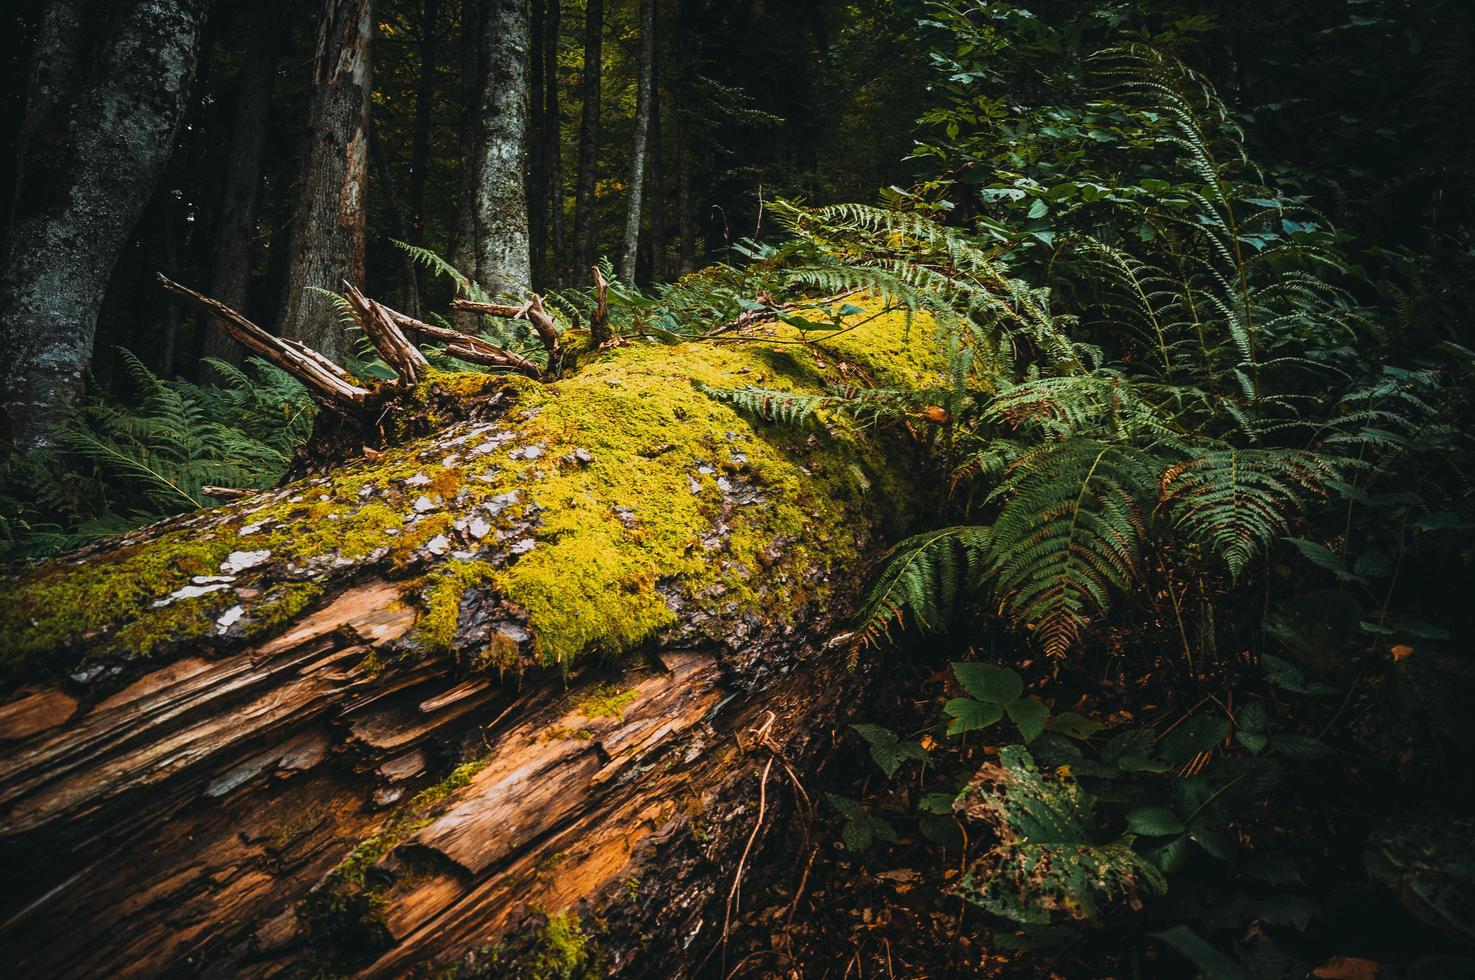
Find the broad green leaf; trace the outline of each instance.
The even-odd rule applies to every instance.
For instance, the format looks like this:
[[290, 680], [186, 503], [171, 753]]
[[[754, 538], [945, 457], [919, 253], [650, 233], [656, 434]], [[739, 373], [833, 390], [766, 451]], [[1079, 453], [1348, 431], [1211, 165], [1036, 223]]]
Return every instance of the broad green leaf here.
[[850, 726], [868, 742], [873, 759], [888, 777], [893, 776], [903, 762], [909, 760], [925, 762], [927, 757], [926, 751], [917, 743], [900, 741], [894, 733], [881, 726], [866, 724], [854, 724]]
[[1199, 715], [1188, 719], [1167, 735], [1160, 744], [1161, 757], [1172, 764], [1182, 766], [1199, 754], [1214, 747], [1228, 736], [1229, 724], [1227, 720], [1207, 715]]
[[1030, 699], [1014, 701], [1005, 706], [1010, 719], [1017, 726], [1023, 739], [1027, 743], [1034, 741], [1043, 731], [1049, 715], [1048, 706], [1037, 700]]
[[955, 675], [962, 687], [973, 697], [983, 701], [1005, 704], [1015, 701], [1023, 694], [1024, 685], [1017, 672], [993, 664], [978, 662], [956, 662], [951, 665]]
[[1005, 712], [1001, 705], [982, 702], [969, 698], [956, 698], [948, 701], [943, 710], [951, 719], [946, 732], [950, 735], [957, 735], [991, 726], [1001, 720]]
[[1086, 740], [1104, 728], [1101, 723], [1073, 712], [1064, 712], [1053, 717], [1052, 730], [1078, 740]]
[[1235, 738], [1239, 743], [1253, 754], [1258, 754], [1265, 748], [1269, 741], [1268, 736], [1260, 733], [1243, 730], [1235, 732]]
[[1184, 825], [1175, 813], [1165, 807], [1157, 806], [1135, 808], [1126, 815], [1127, 831], [1143, 836], [1154, 837], [1162, 837], [1180, 834], [1184, 831]]
[[1203, 975], [1211, 980], [1245, 980], [1246, 975], [1233, 960], [1209, 943], [1187, 926], [1177, 926], [1151, 935], [1167, 944], [1191, 961]]
[[1271, 747], [1289, 758], [1304, 761], [1313, 761], [1331, 754], [1331, 748], [1319, 739], [1296, 734], [1270, 735], [1269, 742]]

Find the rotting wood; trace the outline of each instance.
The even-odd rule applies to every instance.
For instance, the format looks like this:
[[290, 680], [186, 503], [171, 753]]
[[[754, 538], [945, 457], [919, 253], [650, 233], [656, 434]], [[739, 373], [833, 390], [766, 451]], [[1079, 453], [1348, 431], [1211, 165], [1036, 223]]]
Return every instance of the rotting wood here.
[[354, 285], [346, 281], [341, 282], [345, 297], [357, 316], [360, 326], [375, 348], [398, 376], [398, 386], [412, 387], [430, 366], [428, 361], [420, 351], [403, 333], [381, 304], [364, 296]]
[[[719, 940], [725, 900], [741, 855], [777, 830], [803, 788], [769, 781], [762, 823], [751, 820], [766, 762], [777, 758], [791, 777], [831, 743], [864, 678], [845, 670], [845, 651], [828, 641], [855, 600], [855, 575], [816, 561], [816, 553], [848, 541], [858, 560], [880, 551], [887, 495], [805, 490], [822, 471], [896, 465], [881, 454], [824, 459], [827, 434], [774, 434], [684, 384], [697, 362], [741, 378], [774, 362], [754, 354], [689, 347], [610, 350], [569, 379], [522, 389], [543, 401], [520, 407], [498, 387], [496, 410], [448, 424], [433, 437], [214, 511], [192, 514], [56, 560], [57, 567], [137, 553], [165, 535], [227, 536], [229, 556], [190, 576], [227, 587], [245, 608], [275, 582], [317, 581], [322, 592], [280, 626], [242, 640], [214, 630], [150, 659], [105, 657], [59, 683], [0, 696], [0, 855], [17, 885], [0, 896], [0, 954], [21, 975], [162, 974], [190, 970], [240, 977], [319, 969], [385, 978], [458, 962], [501, 937], [518, 937], [542, 914], [576, 913], [593, 928], [610, 974], [678, 976]], [[487, 651], [524, 658], [535, 621], [492, 584], [468, 590], [456, 605], [448, 647], [426, 646], [427, 573], [445, 569], [460, 548], [501, 572], [558, 544], [524, 513], [491, 535], [471, 523], [558, 472], [573, 475], [572, 497], [596, 500], [626, 550], [643, 549], [657, 527], [640, 524], [649, 501], [607, 496], [595, 479], [615, 451], [578, 411], [546, 429], [560, 398], [595, 397], [611, 419], [632, 421], [663, 393], [681, 394], [683, 419], [717, 412], [711, 444], [676, 451], [659, 425], [624, 463], [667, 473], [711, 511], [688, 545], [712, 564], [729, 563], [732, 528], [802, 500], [801, 531], [776, 533], [719, 588], [683, 593], [675, 575], [654, 575], [673, 618], [617, 670], [589, 656], [561, 670], [529, 671], [518, 686], [475, 661]], [[445, 533], [409, 548], [283, 560], [258, 544], [270, 534], [314, 531], [308, 512], [327, 503], [337, 482], [349, 486], [336, 501], [433, 515]], [[436, 482], [455, 470], [487, 477], [488, 495], [459, 514], [456, 486]], [[399, 474], [359, 495], [356, 484], [380, 466]], [[735, 585], [754, 594], [750, 612], [719, 598]], [[557, 580], [573, 602], [581, 568], [566, 564]], [[768, 463], [807, 481], [756, 470], [751, 455], [777, 453]], [[825, 507], [844, 537], [814, 538]], [[843, 451], [860, 453], [874, 434], [859, 429]], [[78, 642], [100, 648], [112, 634], [102, 629]]]

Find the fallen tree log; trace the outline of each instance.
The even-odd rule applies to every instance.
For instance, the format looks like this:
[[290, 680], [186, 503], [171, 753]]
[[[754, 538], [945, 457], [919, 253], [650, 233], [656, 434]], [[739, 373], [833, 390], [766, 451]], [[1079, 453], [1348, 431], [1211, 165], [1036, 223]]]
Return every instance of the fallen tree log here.
[[[400, 349], [417, 382], [340, 401], [349, 412], [391, 397], [385, 443], [295, 482], [0, 575], [5, 694], [0, 700], [0, 858], [9, 884], [0, 898], [0, 950], [16, 976], [196, 974], [235, 977], [318, 971], [386, 977], [453, 966], [467, 975], [533, 975], [555, 960], [563, 974], [691, 975], [719, 944], [739, 902], [742, 858], [802, 789], [805, 766], [831, 745], [859, 683], [836, 636], [854, 607], [867, 564], [910, 522], [914, 461], [906, 443], [835, 417], [804, 427], [771, 426], [706, 395], [700, 386], [813, 389], [860, 374], [888, 386], [935, 386], [942, 367], [929, 325], [865, 302], [855, 326], [815, 345], [781, 322], [706, 343], [577, 351], [579, 338], [561, 337], [566, 376], [545, 384], [520, 375], [441, 374]], [[394, 312], [354, 295], [381, 332], [396, 330]], [[309, 355], [277, 352], [317, 371]]]

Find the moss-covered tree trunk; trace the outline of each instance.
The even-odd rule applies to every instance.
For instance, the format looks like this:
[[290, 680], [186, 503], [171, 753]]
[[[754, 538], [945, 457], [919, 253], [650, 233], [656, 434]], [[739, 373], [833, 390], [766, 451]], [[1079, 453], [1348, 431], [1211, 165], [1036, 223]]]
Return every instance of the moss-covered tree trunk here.
[[799, 428], [769, 425], [708, 396], [701, 386], [810, 388], [858, 376], [883, 385], [934, 383], [938, 366], [926, 327], [886, 313], [814, 347], [783, 325], [681, 346], [625, 346], [588, 356], [558, 381], [425, 372], [385, 426], [432, 433], [388, 442], [321, 474], [0, 577], [0, 622], [8, 680], [0, 706], [0, 860], [7, 869], [0, 947], [17, 976], [194, 973], [238, 977], [302, 968], [391, 977], [436, 963], [483, 975], [689, 975], [722, 943], [725, 922], [740, 913], [743, 861], [793, 804], [809, 764], [830, 745], [858, 686], [841, 634], [870, 560], [907, 524], [910, 448], [836, 418]]

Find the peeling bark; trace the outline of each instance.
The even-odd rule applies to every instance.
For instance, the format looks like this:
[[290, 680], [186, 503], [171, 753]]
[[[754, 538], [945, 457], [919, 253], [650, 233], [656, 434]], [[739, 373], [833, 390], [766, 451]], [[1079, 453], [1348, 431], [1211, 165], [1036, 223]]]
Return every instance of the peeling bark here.
[[[0, 576], [0, 630], [35, 659], [6, 669], [32, 681], [0, 698], [0, 859], [13, 873], [0, 901], [0, 954], [19, 976], [197, 973], [234, 978], [320, 970], [382, 978], [505, 959], [547, 915], [577, 915], [613, 976], [686, 976], [719, 941], [738, 857], [800, 790], [766, 784], [767, 818], [754, 830], [760, 774], [776, 756], [798, 774], [830, 743], [860, 685], [836, 633], [857, 598], [858, 567], [904, 529], [909, 466], [906, 447], [836, 418], [811, 431], [769, 427], [694, 388], [778, 380], [812, 390], [857, 366], [886, 385], [939, 383], [941, 364], [925, 323], [882, 313], [816, 349], [791, 345], [799, 332], [782, 323], [757, 325], [710, 342], [585, 353], [578, 368], [554, 383], [431, 373], [390, 408], [432, 417], [453, 397], [461, 415], [428, 437], [389, 445], [313, 477]], [[367, 319], [382, 307], [354, 294]], [[55, 617], [75, 601], [75, 622]]]

